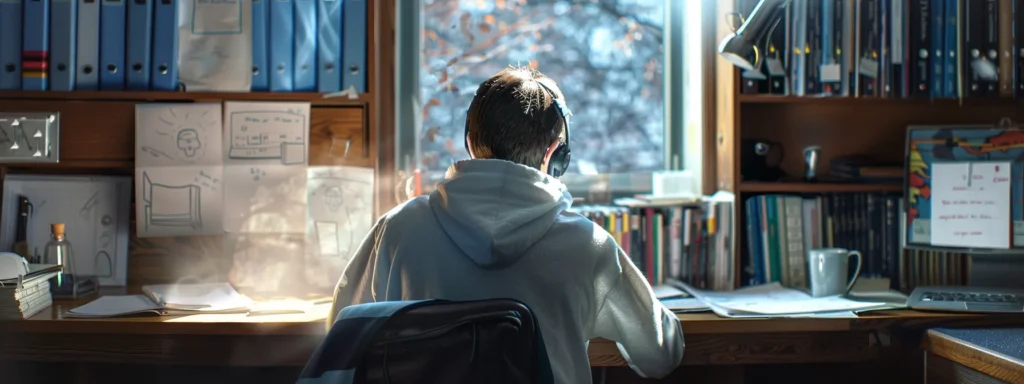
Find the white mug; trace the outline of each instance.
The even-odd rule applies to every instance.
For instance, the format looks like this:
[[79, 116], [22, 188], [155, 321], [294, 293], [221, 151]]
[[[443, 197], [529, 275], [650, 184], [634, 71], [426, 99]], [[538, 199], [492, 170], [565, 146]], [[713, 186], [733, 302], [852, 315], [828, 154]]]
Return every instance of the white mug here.
[[[808, 274], [810, 282], [811, 293], [812, 297], [821, 297], [847, 294], [852, 288], [858, 278], [862, 264], [862, 257], [859, 251], [850, 251], [839, 248], [827, 248], [823, 249], [813, 249], [808, 252]], [[857, 261], [855, 270], [852, 276], [849, 275], [849, 257], [856, 257]]]

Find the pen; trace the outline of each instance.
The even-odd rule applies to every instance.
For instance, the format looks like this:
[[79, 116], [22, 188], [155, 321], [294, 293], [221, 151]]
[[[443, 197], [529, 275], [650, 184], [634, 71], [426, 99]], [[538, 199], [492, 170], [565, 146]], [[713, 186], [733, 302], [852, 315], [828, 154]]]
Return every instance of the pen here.
[[27, 241], [30, 215], [31, 215], [32, 205], [26, 196], [18, 195], [18, 208], [16, 222], [15, 241], [12, 248], [12, 252], [17, 254], [23, 257], [27, 260], [32, 260]]

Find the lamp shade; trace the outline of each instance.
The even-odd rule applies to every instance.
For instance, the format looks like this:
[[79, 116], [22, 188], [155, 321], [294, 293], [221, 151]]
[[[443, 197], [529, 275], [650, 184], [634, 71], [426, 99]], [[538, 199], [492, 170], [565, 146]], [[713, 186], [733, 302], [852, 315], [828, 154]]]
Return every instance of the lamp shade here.
[[745, 70], [750, 71], [754, 70], [755, 63], [750, 62], [751, 53], [756, 53], [754, 43], [746, 39], [741, 35], [733, 33], [722, 40], [718, 49], [718, 53], [724, 58], [734, 65]]

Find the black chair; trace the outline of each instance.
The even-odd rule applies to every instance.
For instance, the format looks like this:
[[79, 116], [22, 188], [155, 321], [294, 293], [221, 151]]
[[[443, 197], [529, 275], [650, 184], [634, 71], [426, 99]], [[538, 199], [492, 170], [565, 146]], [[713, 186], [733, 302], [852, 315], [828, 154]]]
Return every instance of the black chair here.
[[[346, 318], [346, 308], [302, 373], [299, 383], [349, 383], [372, 384], [439, 383], [475, 383], [544, 384], [553, 382], [549, 362], [537, 322], [530, 310], [520, 302], [508, 299], [459, 302], [436, 300], [420, 302], [404, 302], [399, 310], [389, 315], [351, 315], [357, 308]], [[371, 303], [377, 307], [387, 303]]]

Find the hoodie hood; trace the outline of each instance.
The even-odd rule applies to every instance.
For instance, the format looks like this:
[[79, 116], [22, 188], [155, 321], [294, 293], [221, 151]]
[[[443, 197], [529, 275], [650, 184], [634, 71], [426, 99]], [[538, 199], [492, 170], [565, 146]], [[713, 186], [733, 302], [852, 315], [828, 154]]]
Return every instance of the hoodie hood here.
[[565, 186], [560, 181], [535, 169], [503, 160], [478, 159], [457, 162], [448, 169], [444, 180], [430, 196], [429, 204], [442, 229], [448, 236], [470, 259], [483, 268], [501, 268], [513, 264], [547, 233], [559, 215], [571, 206], [572, 199]]

